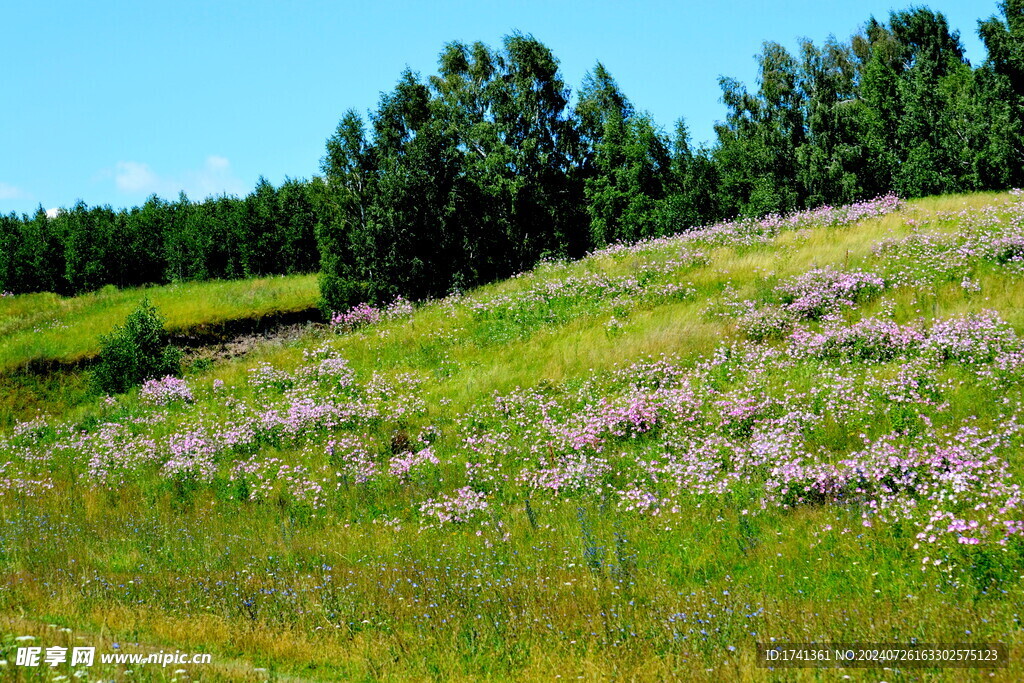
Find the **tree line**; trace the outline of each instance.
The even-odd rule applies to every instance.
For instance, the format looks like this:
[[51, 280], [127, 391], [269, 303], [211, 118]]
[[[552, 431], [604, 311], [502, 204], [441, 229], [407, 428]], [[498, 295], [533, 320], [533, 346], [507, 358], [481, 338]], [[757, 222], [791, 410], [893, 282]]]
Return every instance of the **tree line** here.
[[587, 75], [573, 107], [551, 51], [533, 38], [517, 34], [506, 37], [502, 49], [451, 42], [441, 54], [438, 74], [424, 81], [407, 71], [370, 117], [368, 129], [356, 111], [348, 112], [329, 141], [321, 170], [332, 209], [320, 225], [323, 298], [333, 308], [359, 300], [382, 302], [398, 294], [410, 297], [435, 296], [517, 272], [545, 257], [575, 257], [606, 244], [662, 235], [726, 217], [761, 215], [860, 199], [891, 191], [907, 197], [1019, 186], [1024, 177], [1024, 0], [1005, 0], [1000, 15], [979, 23], [988, 58], [977, 68], [967, 62], [960, 39], [941, 14], [922, 7], [892, 13], [887, 23], [872, 19], [848, 41], [802, 42], [796, 55], [778, 43], [766, 42], [757, 58], [759, 73], [756, 91], [730, 78], [719, 79], [728, 115], [715, 128], [715, 145], [694, 149], [682, 120], [670, 136], [630, 102], [601, 63]]
[[754, 216], [856, 200], [894, 191], [905, 197], [1012, 187], [1024, 185], [1024, 0], [1004, 0], [999, 15], [978, 22], [987, 57], [978, 67], [967, 62], [959, 35], [942, 14], [922, 7], [892, 13], [885, 23], [872, 18], [849, 40], [803, 41], [795, 55], [778, 43], [766, 42], [757, 58], [758, 78], [754, 90], [731, 78], [719, 79], [727, 116], [715, 126], [715, 142], [695, 149], [683, 120], [669, 134], [627, 98], [602, 63], [587, 74], [574, 102], [551, 51], [531, 35], [507, 35], [500, 47], [452, 42], [441, 52], [437, 73], [425, 79], [407, 70], [367, 118], [349, 110], [327, 142], [320, 176], [275, 188], [263, 180], [249, 197], [169, 202], [152, 197], [144, 206], [121, 212], [78, 205], [52, 219], [43, 215], [0, 218], [0, 287], [12, 291], [50, 290], [73, 293], [101, 286], [320, 270], [324, 309], [337, 310], [361, 301], [384, 303], [399, 295], [412, 299], [441, 296], [524, 270], [543, 258], [573, 258], [610, 243], [663, 235], [732, 216]]
[[33, 216], [0, 215], [0, 289], [14, 293], [50, 291], [68, 295], [95, 290], [107, 285], [123, 287], [153, 283], [257, 276], [315, 271], [319, 264], [315, 236], [316, 215], [309, 182], [288, 179], [278, 188], [261, 178], [253, 192], [244, 198], [221, 196], [194, 203], [183, 192], [175, 202], [152, 196], [142, 206], [114, 211], [110, 206], [88, 207], [82, 201], [49, 217], [41, 206]]

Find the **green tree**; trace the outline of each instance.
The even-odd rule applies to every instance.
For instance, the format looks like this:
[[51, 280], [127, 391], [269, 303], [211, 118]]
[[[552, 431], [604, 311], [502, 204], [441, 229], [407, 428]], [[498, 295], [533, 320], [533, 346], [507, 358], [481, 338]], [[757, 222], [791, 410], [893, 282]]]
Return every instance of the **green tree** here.
[[606, 119], [604, 132], [597, 146], [594, 177], [587, 180], [586, 194], [591, 220], [593, 244], [599, 247], [615, 241], [631, 241], [656, 235], [659, 228], [656, 212], [659, 200], [664, 199], [670, 168], [669, 144], [647, 115], [632, 115], [627, 120], [613, 114]]
[[289, 273], [306, 273], [315, 271], [318, 265], [317, 248], [314, 231], [316, 222], [316, 215], [309, 183], [285, 177], [284, 183], [277, 190], [275, 218], [279, 246], [277, 271]]
[[657, 215], [658, 202], [664, 199], [669, 181], [671, 160], [668, 141], [647, 115], [637, 113], [604, 65], [598, 62], [593, 71], [586, 74], [575, 111], [579, 131], [579, 147], [578, 160], [584, 179], [584, 191], [590, 226], [590, 241], [593, 246], [603, 246], [611, 242], [637, 239], [657, 234], [660, 226]]
[[241, 224], [244, 239], [239, 240], [241, 266], [245, 276], [249, 277], [266, 275], [279, 269], [280, 250], [281, 246], [278, 234], [277, 192], [273, 185], [261, 175], [254, 189], [244, 200], [244, 218]]
[[0, 247], [0, 260], [4, 261], [0, 269], [4, 278], [2, 288], [13, 293], [44, 291], [69, 293], [65, 278], [64, 249], [52, 218], [40, 206], [32, 217], [10, 215], [5, 222], [6, 226]]
[[757, 94], [750, 94], [742, 84], [730, 78], [720, 78], [724, 101], [729, 111], [725, 122], [715, 125], [718, 142], [714, 157], [719, 172], [721, 200], [726, 211], [748, 215], [761, 215], [771, 212], [785, 212], [802, 205], [803, 197], [797, 176], [797, 151], [805, 141], [804, 113], [805, 109], [804, 94], [799, 86], [797, 61], [778, 43], [766, 42], [758, 58], [759, 72], [759, 88]]
[[[898, 132], [903, 113], [903, 104], [900, 96], [899, 78], [903, 68], [902, 47], [889, 29], [872, 17], [862, 34], [854, 37], [853, 48], [858, 60], [859, 100], [862, 104], [860, 114], [862, 129], [862, 139], [868, 159], [867, 182], [874, 181], [873, 188], [882, 191], [892, 190], [902, 154], [900, 147]], [[866, 188], [869, 192], [873, 185], [867, 184]]]
[[76, 294], [94, 290], [118, 280], [117, 274], [112, 271], [115, 250], [115, 214], [109, 206], [90, 208], [80, 201], [69, 211], [61, 211], [50, 224], [57, 233], [63, 244], [65, 269], [64, 278], [68, 292]]
[[310, 189], [317, 216], [315, 234], [320, 256], [320, 280], [321, 306], [326, 314], [349, 307], [366, 298], [368, 288], [359, 267], [362, 256], [368, 247], [376, 187], [376, 164], [374, 151], [367, 141], [363, 121], [356, 111], [350, 109], [340, 121], [335, 132], [327, 141], [325, 157], [321, 161], [322, 178], [315, 181]]
[[657, 214], [660, 234], [672, 234], [722, 218], [723, 214], [719, 202], [719, 186], [718, 173], [710, 150], [704, 147], [693, 150], [685, 120], [679, 119], [676, 124], [671, 150], [670, 172], [666, 183], [665, 196], [659, 203]]
[[125, 214], [125, 242], [122, 249], [124, 257], [133, 261], [131, 264], [125, 263], [121, 266], [134, 276], [125, 278], [127, 283], [135, 285], [166, 282], [167, 262], [165, 248], [166, 232], [169, 221], [169, 207], [167, 202], [152, 194], [141, 207], [134, 207]]
[[956, 90], [942, 85], [947, 78], [955, 78], [966, 65], [958, 33], [951, 32], [944, 16], [924, 8], [892, 13], [890, 21], [892, 33], [902, 48], [903, 63], [899, 81], [899, 94], [902, 104], [902, 115], [897, 125], [898, 146], [901, 163], [894, 179], [895, 189], [905, 196], [915, 196], [970, 189], [965, 180], [964, 169], [958, 162], [955, 148], [961, 144], [956, 131], [951, 129], [952, 118], [946, 116], [951, 104], [945, 99]]
[[983, 184], [988, 187], [1018, 187], [1024, 184], [1024, 0], [1005, 0], [999, 4], [1002, 17], [994, 16], [979, 22], [979, 33], [988, 53], [987, 59], [977, 74], [979, 97], [978, 113], [985, 133], [980, 145], [978, 167]]
[[369, 299], [380, 304], [401, 295], [412, 299], [447, 294], [461, 259], [458, 250], [461, 246], [459, 218], [455, 210], [454, 192], [461, 168], [454, 143], [435, 114], [437, 104], [432, 99], [429, 88], [407, 70], [393, 92], [384, 96], [373, 119], [375, 150], [378, 172], [373, 220], [367, 232], [368, 248], [363, 254], [362, 274], [368, 285]]
[[460, 160], [460, 176], [455, 195], [466, 257], [460, 276], [470, 284], [504, 276], [531, 266], [541, 255], [565, 256], [582, 254], [586, 247], [586, 216], [582, 209], [582, 178], [574, 172], [573, 156], [577, 148], [577, 131], [567, 109], [569, 92], [558, 71], [558, 61], [547, 47], [532, 37], [516, 33], [505, 37], [502, 50], [493, 50], [479, 42], [471, 46], [451, 42], [441, 54], [439, 74], [430, 81], [438, 103], [437, 114]]
[[797, 149], [797, 173], [805, 206], [815, 206], [828, 203], [849, 203], [866, 195], [877, 193], [869, 166], [871, 162], [864, 140], [866, 136], [865, 108], [857, 93], [857, 61], [850, 46], [829, 38], [821, 49], [809, 41], [802, 42], [799, 87], [805, 94], [806, 139]]
[[163, 319], [145, 297], [137, 309], [128, 315], [124, 325], [114, 329], [111, 334], [101, 337], [99, 361], [94, 371], [93, 379], [98, 389], [107, 394], [121, 393], [141, 384], [148, 379], [180, 374], [180, 352], [168, 342]]

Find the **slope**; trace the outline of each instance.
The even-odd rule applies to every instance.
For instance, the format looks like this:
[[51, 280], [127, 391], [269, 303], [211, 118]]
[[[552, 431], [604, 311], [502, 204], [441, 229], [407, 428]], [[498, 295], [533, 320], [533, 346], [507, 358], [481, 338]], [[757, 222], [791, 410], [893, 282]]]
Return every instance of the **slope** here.
[[[0, 612], [21, 615], [10, 627], [47, 640], [52, 622], [105, 648], [114, 638], [144, 648], [202, 650], [248, 669], [188, 669], [209, 679], [246, 678], [261, 668], [309, 678], [548, 678], [552, 676], [710, 679], [817, 678], [815, 668], [769, 672], [757, 663], [756, 642], [1002, 643], [1019, 653], [1024, 523], [1020, 508], [1021, 382], [1024, 377], [1024, 202], [1020, 192], [903, 202], [891, 196], [863, 204], [719, 225], [635, 245], [616, 245], [575, 263], [548, 263], [508, 281], [414, 308], [401, 300], [383, 311], [363, 306], [337, 316], [334, 328], [96, 403], [69, 423], [36, 418], [3, 435], [0, 477]], [[957, 680], [989, 671], [936, 669], [938, 677]], [[1020, 677], [1016, 658], [996, 676]]]

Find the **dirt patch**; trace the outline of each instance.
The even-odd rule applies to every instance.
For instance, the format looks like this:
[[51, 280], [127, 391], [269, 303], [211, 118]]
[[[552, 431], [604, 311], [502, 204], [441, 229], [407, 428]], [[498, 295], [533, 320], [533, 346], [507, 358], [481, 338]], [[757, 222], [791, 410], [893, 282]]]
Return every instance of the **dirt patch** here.
[[208, 342], [201, 345], [182, 346], [185, 363], [208, 362], [218, 362], [233, 359], [247, 354], [258, 347], [289, 342], [311, 333], [326, 331], [330, 328], [326, 324], [315, 322], [308, 322], [280, 326], [275, 328], [239, 335], [219, 341]]
[[291, 311], [282, 311], [257, 317], [233, 319], [214, 323], [199, 324], [182, 330], [169, 330], [169, 339], [173, 345], [183, 348], [212, 346], [242, 337], [274, 335], [279, 330], [292, 327], [325, 322], [321, 311], [317, 307]]

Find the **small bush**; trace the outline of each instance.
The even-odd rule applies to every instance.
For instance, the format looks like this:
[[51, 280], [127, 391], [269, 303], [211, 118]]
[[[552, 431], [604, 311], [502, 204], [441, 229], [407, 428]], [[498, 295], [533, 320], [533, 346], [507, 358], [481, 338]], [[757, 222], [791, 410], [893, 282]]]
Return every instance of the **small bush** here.
[[163, 319], [147, 299], [143, 299], [139, 307], [127, 317], [124, 326], [115, 328], [110, 335], [101, 337], [99, 362], [94, 373], [94, 380], [98, 389], [107, 394], [122, 393], [151, 379], [180, 374], [180, 351], [168, 343]]

